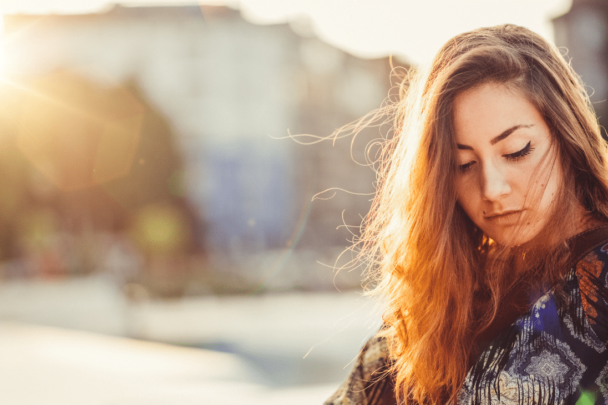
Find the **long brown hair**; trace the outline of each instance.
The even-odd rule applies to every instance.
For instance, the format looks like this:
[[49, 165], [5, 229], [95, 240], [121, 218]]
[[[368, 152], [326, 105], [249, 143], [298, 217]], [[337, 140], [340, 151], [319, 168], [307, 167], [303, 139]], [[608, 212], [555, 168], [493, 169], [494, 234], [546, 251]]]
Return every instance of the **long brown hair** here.
[[[455, 146], [452, 114], [454, 101], [458, 94], [485, 83], [503, 84], [518, 91], [530, 101], [542, 115], [551, 131], [558, 164], [563, 171], [564, 183], [551, 215], [553, 219], [573, 217], [576, 207], [582, 207], [590, 218], [605, 222], [608, 218], [608, 182], [607, 151], [596, 119], [581, 81], [555, 47], [538, 35], [524, 28], [512, 24], [479, 29], [456, 36], [443, 46], [427, 72], [408, 79], [406, 95], [389, 109], [394, 115], [395, 135], [385, 142], [379, 172], [377, 193], [357, 246], [362, 257], [370, 261], [374, 293], [383, 294], [389, 301], [383, 319], [388, 326], [384, 331], [393, 359], [393, 369], [398, 399], [433, 404], [453, 400], [466, 375], [470, 357], [476, 349], [471, 343], [479, 331], [492, 322], [511, 281], [508, 259], [518, 248], [493, 248], [493, 241], [472, 223], [458, 204], [454, 187], [456, 171]], [[569, 251], [563, 237], [559, 243], [535, 251], [533, 268], [542, 272], [541, 277], [546, 283], [558, 280]], [[541, 234], [566, 235], [571, 223], [551, 219]], [[477, 303], [482, 289], [490, 299], [481, 309]]]

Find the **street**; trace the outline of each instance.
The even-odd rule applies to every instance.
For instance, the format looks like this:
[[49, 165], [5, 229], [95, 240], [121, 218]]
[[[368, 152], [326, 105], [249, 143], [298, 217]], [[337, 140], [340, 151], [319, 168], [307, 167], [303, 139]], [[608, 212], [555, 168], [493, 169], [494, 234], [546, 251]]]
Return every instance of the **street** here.
[[371, 300], [352, 292], [307, 294], [301, 293], [250, 296], [194, 297], [170, 301], [144, 300], [137, 302], [128, 302], [107, 277], [96, 277], [59, 281], [11, 282], [0, 285], [0, 358], [0, 390], [11, 405], [48, 403], [53, 404], [216, 404], [321, 403], [347, 375], [351, 361], [364, 341], [379, 327], [380, 313]]

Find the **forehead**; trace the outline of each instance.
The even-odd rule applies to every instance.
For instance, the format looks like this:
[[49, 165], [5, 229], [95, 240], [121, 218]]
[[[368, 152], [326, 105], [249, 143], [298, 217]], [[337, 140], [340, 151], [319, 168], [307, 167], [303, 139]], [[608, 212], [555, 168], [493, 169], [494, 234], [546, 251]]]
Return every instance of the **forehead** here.
[[465, 143], [482, 138], [493, 138], [512, 126], [518, 125], [545, 124], [542, 116], [530, 101], [520, 93], [502, 84], [492, 83], [486, 83], [465, 91], [457, 95], [454, 102], [453, 111], [454, 126], [457, 143]]

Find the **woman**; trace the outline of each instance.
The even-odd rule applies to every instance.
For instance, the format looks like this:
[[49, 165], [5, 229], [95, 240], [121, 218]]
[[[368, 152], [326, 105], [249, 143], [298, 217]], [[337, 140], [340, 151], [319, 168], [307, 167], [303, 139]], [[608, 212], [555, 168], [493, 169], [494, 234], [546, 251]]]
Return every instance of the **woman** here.
[[379, 187], [361, 239], [362, 254], [373, 262], [375, 291], [389, 299], [382, 330], [364, 346], [348, 379], [326, 404], [467, 404], [608, 403], [608, 154], [595, 116], [581, 82], [554, 46], [526, 28], [505, 25], [477, 30], [454, 37], [439, 51], [427, 75], [409, 87], [408, 94], [395, 108], [397, 134], [386, 143]]

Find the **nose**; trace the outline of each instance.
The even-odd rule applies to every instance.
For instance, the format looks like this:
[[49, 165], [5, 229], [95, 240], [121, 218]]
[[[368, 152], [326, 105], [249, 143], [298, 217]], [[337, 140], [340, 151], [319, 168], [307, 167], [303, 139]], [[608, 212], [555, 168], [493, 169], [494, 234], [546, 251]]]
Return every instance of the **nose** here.
[[507, 195], [512, 191], [506, 175], [503, 170], [490, 162], [484, 164], [481, 176], [481, 185], [482, 195], [485, 200], [492, 201], [496, 201]]

